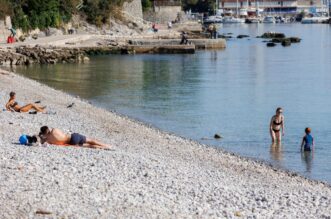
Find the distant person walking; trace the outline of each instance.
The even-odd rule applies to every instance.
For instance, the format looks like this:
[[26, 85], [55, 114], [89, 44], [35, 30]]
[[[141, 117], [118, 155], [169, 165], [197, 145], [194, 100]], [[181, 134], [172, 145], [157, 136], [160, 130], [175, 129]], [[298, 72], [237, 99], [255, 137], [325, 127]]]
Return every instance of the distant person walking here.
[[208, 27], [208, 31], [210, 35], [211, 40], [213, 37], [213, 24], [210, 24]]
[[308, 152], [313, 151], [314, 147], [314, 139], [311, 134], [311, 128], [307, 127], [305, 130], [305, 135], [302, 140], [301, 148], [301, 152], [302, 151]]
[[212, 38], [217, 39], [217, 35], [218, 29], [216, 24], [213, 24], [212, 35], [213, 35]]
[[181, 40], [180, 44], [183, 45], [184, 45], [188, 44], [188, 40], [186, 32], [183, 31], [181, 35]]
[[281, 143], [281, 137], [284, 136], [285, 119], [283, 113], [283, 109], [280, 107], [276, 109], [276, 115], [275, 115], [271, 118], [270, 125], [270, 133], [272, 140], [272, 142], [276, 142]]
[[10, 33], [11, 31], [10, 37], [15, 37], [16, 36], [16, 32], [15, 28], [11, 27], [12, 28], [9, 28]]

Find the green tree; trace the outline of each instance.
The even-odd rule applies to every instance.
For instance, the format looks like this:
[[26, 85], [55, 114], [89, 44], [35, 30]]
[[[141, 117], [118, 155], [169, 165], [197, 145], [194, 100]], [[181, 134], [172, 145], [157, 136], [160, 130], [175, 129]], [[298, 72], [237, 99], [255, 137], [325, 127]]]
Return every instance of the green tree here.
[[182, 0], [182, 3], [184, 10], [190, 10], [190, 9], [194, 12], [207, 12], [211, 13], [214, 12], [215, 8], [215, 0]]
[[149, 10], [152, 6], [152, 2], [149, 0], [142, 0], [142, 3], [143, 11], [145, 11]]

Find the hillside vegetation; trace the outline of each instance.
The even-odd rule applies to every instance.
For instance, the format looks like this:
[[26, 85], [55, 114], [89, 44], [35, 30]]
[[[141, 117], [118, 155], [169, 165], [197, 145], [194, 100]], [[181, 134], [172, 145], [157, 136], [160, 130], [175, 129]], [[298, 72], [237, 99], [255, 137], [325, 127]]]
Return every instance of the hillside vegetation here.
[[[72, 17], [73, 14], [80, 14], [86, 17], [87, 21], [98, 26], [101, 26], [109, 21], [109, 17], [112, 16], [117, 18], [121, 17], [120, 9], [123, 3], [131, 0], [54, 0], [0, 0], [0, 17], [2, 18], [6, 15], [11, 15], [14, 27], [20, 28], [25, 32], [37, 28], [42, 29], [42, 30], [48, 27], [60, 27], [64, 23], [68, 22]], [[83, 2], [82, 7], [78, 6]]]

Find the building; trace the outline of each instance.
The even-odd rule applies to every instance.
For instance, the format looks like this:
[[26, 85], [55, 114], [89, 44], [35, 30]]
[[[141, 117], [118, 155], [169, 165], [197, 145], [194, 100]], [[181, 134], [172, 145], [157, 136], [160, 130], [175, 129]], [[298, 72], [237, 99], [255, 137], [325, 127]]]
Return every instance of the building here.
[[266, 13], [280, 13], [291, 14], [298, 13], [302, 11], [308, 11], [313, 9], [317, 12], [323, 8], [327, 6], [324, 5], [325, 0], [259, 0], [255, 1], [251, 0], [220, 0], [219, 7], [220, 8], [226, 11], [229, 10], [233, 11], [235, 13], [237, 9], [246, 9], [250, 12], [255, 12], [257, 8], [262, 10]]

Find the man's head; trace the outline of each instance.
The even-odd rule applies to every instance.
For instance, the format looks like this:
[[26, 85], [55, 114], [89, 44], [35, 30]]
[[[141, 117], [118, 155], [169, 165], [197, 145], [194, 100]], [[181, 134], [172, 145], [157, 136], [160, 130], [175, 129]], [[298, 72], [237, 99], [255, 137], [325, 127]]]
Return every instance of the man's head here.
[[306, 134], [310, 134], [311, 132], [311, 128], [307, 127], [306, 129], [305, 127], [305, 132]]
[[50, 131], [48, 127], [46, 126], [44, 126], [40, 128], [40, 131], [39, 136], [43, 136], [48, 134]]
[[12, 91], [11, 93], [10, 91], [10, 98], [14, 98], [16, 95], [16, 93]]

